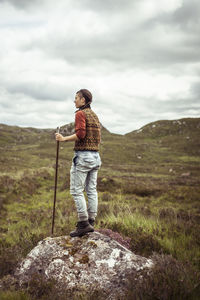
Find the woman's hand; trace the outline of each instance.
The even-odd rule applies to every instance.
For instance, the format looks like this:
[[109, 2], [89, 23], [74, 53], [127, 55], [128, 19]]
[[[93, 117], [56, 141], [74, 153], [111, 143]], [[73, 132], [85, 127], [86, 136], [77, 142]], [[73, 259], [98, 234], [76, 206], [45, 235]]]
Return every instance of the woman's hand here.
[[55, 133], [55, 137], [56, 141], [61, 141], [59, 142], [65, 141], [64, 137], [60, 134], [59, 133]]

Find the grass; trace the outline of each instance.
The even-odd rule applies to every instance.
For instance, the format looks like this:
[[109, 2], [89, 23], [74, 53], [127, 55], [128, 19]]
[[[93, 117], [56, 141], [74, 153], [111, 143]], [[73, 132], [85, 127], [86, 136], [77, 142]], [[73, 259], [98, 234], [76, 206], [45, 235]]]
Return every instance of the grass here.
[[198, 269], [200, 261], [198, 257], [200, 256], [199, 241], [199, 236], [197, 231], [199, 227], [190, 224], [181, 220], [177, 220], [176, 215], [172, 216], [171, 214], [165, 217], [162, 221], [155, 212], [152, 216], [152, 211], [146, 208], [138, 207], [132, 209], [128, 206], [118, 207], [118, 210], [112, 209], [114, 206], [110, 205], [109, 209], [112, 213], [103, 216], [104, 224], [113, 230], [118, 232], [132, 239], [132, 251], [138, 254], [146, 256], [152, 255], [155, 251], [160, 253], [171, 254], [177, 259], [185, 262], [189, 261]]
[[14, 291], [7, 291], [5, 292], [0, 292], [0, 299], [3, 300], [31, 300], [31, 296], [28, 294], [24, 292]]
[[[185, 296], [197, 299], [195, 295], [198, 291], [198, 287], [200, 267], [200, 204], [199, 200], [200, 190], [199, 141], [198, 141], [200, 120], [184, 119], [182, 130], [180, 124], [166, 121], [156, 123], [156, 128], [149, 124], [140, 133], [134, 132], [124, 136], [112, 134], [103, 129], [103, 143], [101, 147], [101, 153], [103, 164], [98, 177], [99, 203], [98, 216], [96, 220], [96, 229], [112, 236], [121, 241], [135, 253], [143, 256], [156, 258], [157, 265], [150, 277], [145, 277], [146, 294], [140, 295], [141, 288], [139, 279], [136, 287], [129, 286], [129, 292], [126, 299], [133, 299], [133, 293], [143, 299], [166, 299], [161, 297], [161, 287], [170, 299], [176, 299], [178, 292], [183, 300]], [[56, 146], [51, 130], [23, 129], [16, 127], [1, 125], [4, 131], [0, 133], [0, 166], [3, 171], [0, 175], [0, 279], [8, 282], [16, 266], [39, 241], [51, 234], [51, 226], [54, 186], [55, 160]], [[64, 144], [60, 148], [58, 185], [55, 224], [55, 236], [67, 234], [73, 229], [77, 219], [77, 215], [74, 203], [69, 191], [69, 173], [72, 155], [73, 144]], [[47, 299], [51, 290], [51, 299], [56, 299], [57, 295], [52, 292], [50, 283], [33, 282], [30, 288], [24, 291], [12, 289], [12, 284], [4, 284], [4, 291], [0, 292], [0, 299]], [[101, 299], [101, 296], [89, 296], [85, 290], [76, 295], [77, 299]], [[41, 293], [37, 295], [37, 287]], [[186, 177], [183, 173], [190, 173]], [[186, 272], [188, 278], [183, 277]], [[162, 283], [159, 288], [158, 282]], [[165, 263], [168, 267], [164, 268]]]

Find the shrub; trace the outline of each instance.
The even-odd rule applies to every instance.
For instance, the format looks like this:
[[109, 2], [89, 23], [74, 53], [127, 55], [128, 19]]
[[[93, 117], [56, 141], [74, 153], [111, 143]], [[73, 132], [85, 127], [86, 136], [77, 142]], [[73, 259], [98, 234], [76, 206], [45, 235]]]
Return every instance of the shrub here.
[[98, 217], [103, 217], [107, 214], [109, 213], [110, 209], [109, 203], [100, 203], [98, 206]]
[[111, 194], [108, 192], [103, 192], [102, 197], [102, 201], [106, 201], [104, 202], [109, 201], [113, 199], [112, 194]]
[[6, 193], [12, 191], [13, 189], [13, 187], [16, 181], [12, 178], [8, 176], [0, 176], [0, 192]]
[[[139, 271], [138, 273], [129, 277], [129, 284], [128, 291], [126, 297], [127, 300], [145, 299], [146, 300], [154, 300], [183, 299], [187, 299], [193, 292], [198, 284], [200, 278], [198, 274], [188, 265], [179, 262], [171, 256], [167, 255], [161, 255], [155, 254], [151, 257], [155, 264], [153, 268]], [[134, 281], [132, 276], [133, 276], [134, 275]]]
[[18, 195], [22, 194], [26, 194], [33, 195], [41, 186], [41, 184], [39, 178], [32, 176], [26, 176], [24, 177], [18, 181], [14, 188], [13, 192]]
[[130, 250], [139, 255], [147, 256], [147, 257], [153, 254], [153, 252], [157, 252], [162, 253], [160, 252], [166, 251], [161, 245], [155, 237], [153, 233], [149, 232], [150, 231], [146, 232], [142, 227], [138, 227], [128, 228], [122, 224], [118, 222], [114, 222], [110, 224], [105, 224], [105, 226], [108, 226], [114, 231], [122, 233], [126, 236], [130, 237], [131, 238], [130, 243]]
[[190, 216], [188, 212], [189, 211], [182, 210], [184, 209], [179, 209], [177, 213], [177, 218], [182, 220], [185, 221], [189, 221], [190, 220]]
[[148, 207], [150, 206], [142, 206], [144, 207], [140, 207], [139, 211], [141, 211], [139, 212], [145, 216], [150, 216], [152, 213], [150, 208]]
[[132, 238], [124, 237], [117, 232], [115, 232], [110, 229], [108, 229], [104, 228], [106, 229], [101, 228], [103, 229], [98, 229], [97, 231], [110, 237], [115, 240], [123, 246], [127, 248], [128, 249], [132, 248], [131, 247], [130, 245], [131, 239]]
[[162, 252], [163, 250], [162, 246], [160, 244], [154, 236], [153, 234], [142, 231], [138, 229], [135, 233], [133, 233], [131, 240], [131, 250], [135, 253], [141, 255], [147, 256], [147, 257], [153, 254], [153, 252]]
[[0, 213], [2, 211], [4, 203], [5, 203], [5, 198], [1, 196], [0, 197]]
[[175, 209], [168, 207], [170, 208], [161, 208], [159, 211], [159, 218], [161, 219], [165, 218], [163, 219], [169, 218], [170, 220], [175, 219], [176, 219], [176, 214], [174, 210]]
[[55, 290], [56, 285], [56, 281], [52, 279], [50, 280], [48, 280], [41, 275], [39, 277], [38, 273], [37, 275], [33, 276], [31, 280], [28, 284], [27, 288], [27, 292], [35, 299], [40, 299], [40, 298], [45, 296], [44, 300], [45, 299], [49, 299], [49, 298], [53, 299], [57, 299], [52, 296], [54, 296], [54, 292], [56, 292], [56, 288]]
[[102, 192], [107, 191], [114, 192], [118, 189], [116, 188], [120, 188], [120, 184], [113, 179], [111, 178], [104, 177], [102, 178], [103, 177], [98, 177], [97, 184], [99, 192], [100, 191], [104, 191]]
[[157, 186], [157, 185], [150, 183], [147, 184], [143, 182], [131, 181], [131, 182], [129, 181], [121, 183], [122, 193], [127, 194], [134, 194], [139, 196], [144, 197], [155, 195], [160, 193], [161, 192], [160, 187]]
[[3, 300], [31, 300], [30, 296], [26, 293], [23, 291], [3, 291], [5, 292], [0, 292], [0, 299]]
[[[11, 274], [16, 266], [18, 261], [17, 260], [16, 251], [18, 251], [18, 247], [6, 248], [1, 247], [0, 250], [0, 277], [5, 276], [3, 275]], [[1, 244], [1, 240], [0, 242]]]

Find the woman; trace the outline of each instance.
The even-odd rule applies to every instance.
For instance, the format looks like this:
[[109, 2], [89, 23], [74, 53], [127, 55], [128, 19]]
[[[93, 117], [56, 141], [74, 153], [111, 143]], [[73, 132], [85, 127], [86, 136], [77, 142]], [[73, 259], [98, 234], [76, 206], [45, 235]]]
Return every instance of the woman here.
[[[92, 93], [86, 89], [81, 89], [76, 94], [74, 103], [77, 109], [75, 117], [75, 134], [64, 137], [60, 133], [55, 133], [57, 141], [74, 141], [75, 143], [74, 149], [75, 153], [72, 161], [72, 165], [70, 173], [70, 192], [74, 199], [77, 208], [78, 218], [76, 229], [70, 233], [70, 237], [82, 236], [88, 232], [94, 232], [94, 222], [97, 215], [98, 201], [98, 197], [96, 188], [97, 184], [97, 173], [101, 165], [101, 161], [99, 153], [99, 147], [101, 136], [100, 122], [97, 116], [92, 110], [90, 106], [92, 99]], [[88, 200], [88, 207], [87, 207], [85, 198], [83, 192], [85, 188]]]

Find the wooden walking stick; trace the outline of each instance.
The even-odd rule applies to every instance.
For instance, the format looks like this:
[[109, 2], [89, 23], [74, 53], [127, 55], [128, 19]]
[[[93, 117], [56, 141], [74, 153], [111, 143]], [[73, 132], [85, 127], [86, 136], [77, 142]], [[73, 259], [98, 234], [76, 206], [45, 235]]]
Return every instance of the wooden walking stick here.
[[[52, 223], [52, 229], [51, 233], [53, 236], [54, 227], [55, 211], [56, 198], [57, 184], [57, 180], [58, 168], [58, 164], [59, 148], [59, 141], [57, 141], [57, 145], [56, 158], [56, 162], [55, 177], [54, 195], [54, 203], [53, 208]], [[57, 133], [59, 133], [60, 129], [61, 128], [57, 127]]]

